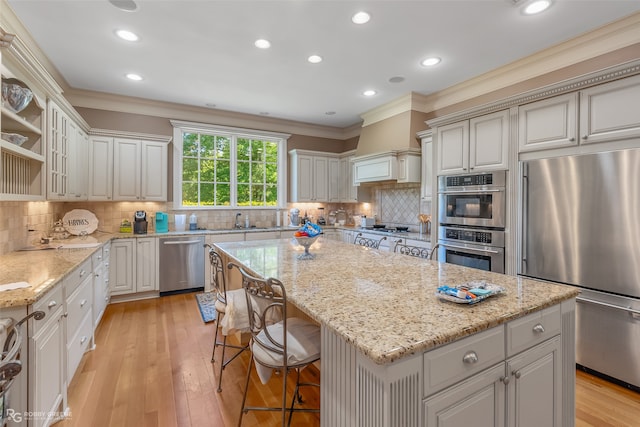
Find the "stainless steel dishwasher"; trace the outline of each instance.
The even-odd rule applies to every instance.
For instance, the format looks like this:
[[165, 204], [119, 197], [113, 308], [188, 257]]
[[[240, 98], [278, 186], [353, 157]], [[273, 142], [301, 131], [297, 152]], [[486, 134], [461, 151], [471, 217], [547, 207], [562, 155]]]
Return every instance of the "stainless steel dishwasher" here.
[[161, 296], [171, 294], [199, 290], [204, 290], [204, 261], [203, 248], [205, 241], [204, 236], [182, 236], [180, 237], [164, 237], [159, 239], [159, 260], [160, 264], [159, 273], [159, 290]]

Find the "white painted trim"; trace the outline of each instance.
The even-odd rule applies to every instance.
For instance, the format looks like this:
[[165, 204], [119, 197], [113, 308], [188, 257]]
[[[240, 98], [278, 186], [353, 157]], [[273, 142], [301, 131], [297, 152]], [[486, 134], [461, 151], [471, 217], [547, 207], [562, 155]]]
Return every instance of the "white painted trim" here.
[[176, 128], [198, 131], [207, 130], [220, 133], [225, 133], [231, 135], [240, 135], [252, 137], [267, 138], [272, 138], [288, 140], [291, 134], [273, 132], [242, 128], [216, 125], [175, 120], [170, 120], [171, 125]]
[[108, 130], [106, 129], [92, 128], [89, 133], [90, 136], [95, 136], [114, 137], [135, 139], [144, 140], [150, 140], [156, 142], [167, 143], [171, 142], [172, 138], [165, 135], [159, 135], [142, 133], [123, 131]]
[[363, 120], [362, 127], [367, 126], [405, 112], [413, 110], [421, 111], [426, 102], [427, 96], [412, 92], [411, 92], [388, 103], [368, 111], [362, 114], [361, 117]]

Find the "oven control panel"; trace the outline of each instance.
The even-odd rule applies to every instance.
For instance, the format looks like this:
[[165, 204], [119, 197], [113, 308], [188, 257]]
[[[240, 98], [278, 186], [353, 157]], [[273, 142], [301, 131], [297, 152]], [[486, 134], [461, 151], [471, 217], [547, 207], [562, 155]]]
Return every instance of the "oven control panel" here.
[[469, 175], [459, 176], [450, 176], [446, 177], [446, 186], [449, 187], [474, 186], [489, 185], [493, 185], [493, 174], [488, 173], [486, 174]]
[[490, 232], [471, 230], [457, 229], [453, 229], [447, 228], [445, 231], [445, 238], [449, 240], [454, 240], [486, 244], [492, 244], [492, 233]]

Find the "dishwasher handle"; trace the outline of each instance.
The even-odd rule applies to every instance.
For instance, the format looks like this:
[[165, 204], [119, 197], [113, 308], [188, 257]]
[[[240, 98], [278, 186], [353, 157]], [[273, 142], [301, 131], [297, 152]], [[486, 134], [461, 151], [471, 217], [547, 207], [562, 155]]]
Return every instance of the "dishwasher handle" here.
[[631, 314], [635, 318], [640, 315], [640, 310], [636, 310], [630, 307], [623, 307], [618, 305], [586, 298], [578, 296], [575, 301], [586, 303], [602, 306], [609, 308], [625, 311]]
[[184, 245], [197, 244], [201, 244], [201, 241], [199, 240], [185, 240], [183, 241], [166, 241], [162, 243], [165, 245]]

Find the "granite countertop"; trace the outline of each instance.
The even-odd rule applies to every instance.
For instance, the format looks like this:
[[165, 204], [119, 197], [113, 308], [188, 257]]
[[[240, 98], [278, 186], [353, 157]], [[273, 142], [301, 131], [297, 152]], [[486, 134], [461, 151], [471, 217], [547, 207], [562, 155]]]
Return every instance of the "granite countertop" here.
[[[32, 304], [38, 300], [50, 289], [62, 280], [97, 250], [99, 246], [113, 239], [119, 239], [153, 237], [170, 237], [194, 235], [204, 235], [254, 233], [278, 231], [295, 231], [296, 227], [279, 227], [262, 228], [250, 227], [252, 228], [182, 231], [171, 231], [167, 233], [152, 233], [135, 235], [131, 233], [114, 233], [96, 232], [83, 238], [75, 237], [66, 240], [50, 242], [50, 249], [38, 250], [34, 247], [27, 251], [17, 251], [6, 254], [0, 256], [0, 285], [21, 282], [28, 282], [31, 287], [5, 291], [0, 291], [0, 308], [22, 306]], [[357, 228], [346, 226], [322, 226], [326, 229], [364, 231]], [[414, 234], [418, 237], [418, 233], [394, 233], [409, 238]], [[61, 244], [69, 246], [69, 248], [55, 248]], [[381, 232], [379, 234], [391, 234]]]
[[[518, 277], [510, 276], [407, 256], [319, 238], [309, 251], [316, 256], [314, 260], [298, 260], [297, 256], [303, 252], [303, 248], [292, 243], [290, 239], [220, 243], [214, 244], [235, 261], [243, 265], [257, 276], [278, 278], [283, 282], [289, 300], [313, 319], [334, 331], [376, 363], [386, 364], [410, 355], [428, 350], [575, 297], [578, 293], [577, 288]], [[457, 304], [439, 300], [435, 295], [438, 286], [461, 284], [472, 280], [484, 280], [504, 287], [507, 291], [474, 305]]]

